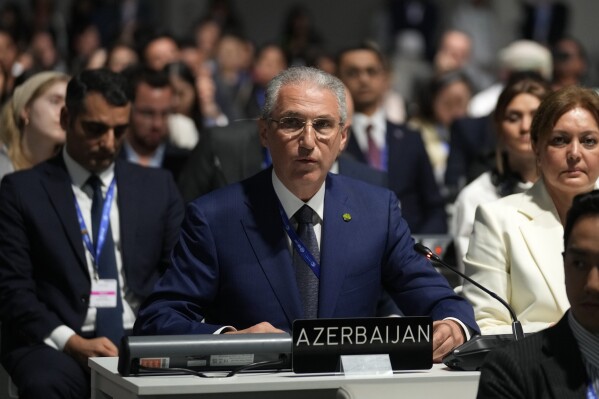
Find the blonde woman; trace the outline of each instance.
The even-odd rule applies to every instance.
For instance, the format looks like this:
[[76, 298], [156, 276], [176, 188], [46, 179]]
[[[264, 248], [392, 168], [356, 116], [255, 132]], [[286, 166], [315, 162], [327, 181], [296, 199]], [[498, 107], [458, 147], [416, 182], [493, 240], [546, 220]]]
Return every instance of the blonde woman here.
[[64, 103], [66, 88], [69, 77], [63, 73], [48, 71], [33, 75], [16, 88], [12, 96], [5, 105], [0, 116], [0, 180], [5, 174], [18, 170], [29, 168], [55, 155], [65, 141], [65, 133], [60, 124], [60, 113]]

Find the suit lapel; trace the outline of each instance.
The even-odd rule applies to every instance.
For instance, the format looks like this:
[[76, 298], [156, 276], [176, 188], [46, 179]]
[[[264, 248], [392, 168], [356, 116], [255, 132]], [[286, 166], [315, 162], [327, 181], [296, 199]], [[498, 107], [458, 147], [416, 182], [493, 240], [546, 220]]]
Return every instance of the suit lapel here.
[[303, 318], [303, 310], [294, 272], [291, 257], [279, 212], [278, 201], [271, 182], [271, 167], [255, 177], [259, 182], [253, 181], [247, 185], [248, 193], [246, 201], [249, 211], [242, 221], [243, 227], [257, 259], [291, 326], [294, 320]]
[[530, 218], [530, 223], [523, 224], [520, 228], [523, 238], [529, 249], [535, 264], [544, 278], [559, 309], [564, 312], [569, 308], [569, 304], [564, 295], [558, 295], [558, 292], [563, 292], [564, 280], [563, 264], [561, 256], [556, 256], [556, 248], [561, 253], [563, 249], [563, 230], [554, 206], [543, 184], [537, 183], [530, 191], [532, 198], [537, 202], [527, 201], [520, 206], [519, 212]]
[[62, 224], [69, 243], [78, 258], [80, 267], [85, 271], [85, 275], [88, 275], [84, 246], [74, 203], [74, 197], [71, 185], [71, 180], [63, 161], [62, 155], [59, 155], [48, 162], [39, 166], [43, 169], [44, 178], [41, 183], [48, 195], [50, 203], [56, 212]]
[[135, 240], [136, 230], [137, 230], [139, 210], [138, 205], [143, 202], [141, 197], [143, 194], [139, 189], [144, 185], [131, 173], [126, 173], [123, 169], [129, 166], [123, 161], [117, 160], [115, 163], [115, 175], [117, 187], [117, 200], [119, 212], [121, 251], [123, 262], [123, 266], [135, 263], [129, 261], [129, 257], [135, 253], [135, 249], [131, 247]]
[[321, 274], [319, 292], [319, 317], [324, 318], [333, 317], [340, 291], [347, 272], [346, 265], [351, 263], [351, 252], [344, 250], [349, 242], [347, 232], [352, 226], [344, 220], [343, 214], [355, 215], [355, 210], [348, 201], [347, 193], [334, 186], [339, 182], [329, 174], [326, 183], [326, 190], [324, 206], [324, 223], [321, 238]]

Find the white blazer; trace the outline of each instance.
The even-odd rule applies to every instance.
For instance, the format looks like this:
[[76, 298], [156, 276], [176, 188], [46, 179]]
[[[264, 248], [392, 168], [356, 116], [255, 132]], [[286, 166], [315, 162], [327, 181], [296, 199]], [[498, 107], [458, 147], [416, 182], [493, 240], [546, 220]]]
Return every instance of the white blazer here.
[[[524, 328], [525, 332], [539, 331], [558, 321], [570, 306], [566, 295], [562, 255], [563, 249], [563, 228], [555, 207], [541, 178], [530, 189], [522, 193], [511, 195], [490, 203], [481, 205], [477, 208], [472, 236], [464, 260], [466, 274], [504, 299], [510, 304]], [[473, 305], [477, 322], [483, 334], [502, 334], [511, 332], [511, 319], [508, 310], [496, 300], [470, 283], [464, 282], [463, 294]]]

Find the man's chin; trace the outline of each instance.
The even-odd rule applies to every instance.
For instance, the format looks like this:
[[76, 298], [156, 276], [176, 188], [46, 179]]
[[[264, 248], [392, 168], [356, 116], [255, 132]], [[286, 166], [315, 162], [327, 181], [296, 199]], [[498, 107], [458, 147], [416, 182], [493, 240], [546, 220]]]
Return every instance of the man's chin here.
[[91, 172], [98, 173], [103, 171], [110, 167], [114, 161], [113, 157], [108, 159], [96, 160], [95, 160], [91, 162], [88, 164], [88, 168]]

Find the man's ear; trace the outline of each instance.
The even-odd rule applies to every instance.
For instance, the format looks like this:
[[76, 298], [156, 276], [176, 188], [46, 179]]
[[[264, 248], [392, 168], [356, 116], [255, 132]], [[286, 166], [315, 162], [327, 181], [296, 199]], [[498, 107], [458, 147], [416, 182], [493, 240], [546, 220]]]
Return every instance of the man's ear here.
[[262, 118], [261, 118], [257, 121], [260, 139], [262, 146], [267, 148], [269, 147], [268, 142], [268, 121]]
[[342, 129], [340, 133], [341, 135], [340, 145], [339, 152], [340, 153], [346, 148], [349, 137], [351, 125], [347, 125], [342, 128]]

